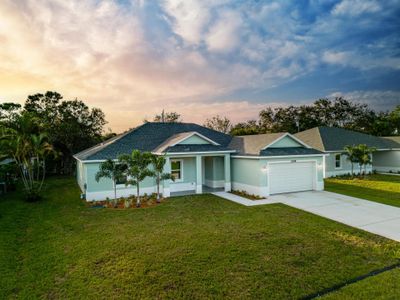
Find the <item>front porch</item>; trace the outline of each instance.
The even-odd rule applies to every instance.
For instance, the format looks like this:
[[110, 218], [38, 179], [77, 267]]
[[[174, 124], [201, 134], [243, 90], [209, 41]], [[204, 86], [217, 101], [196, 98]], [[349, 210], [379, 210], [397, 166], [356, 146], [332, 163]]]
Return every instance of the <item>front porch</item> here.
[[218, 154], [219, 153], [196, 154], [188, 154], [183, 155], [176, 155], [168, 154], [166, 158], [165, 172], [170, 173], [174, 176], [175, 181], [169, 180], [164, 181], [163, 191], [165, 197], [193, 194], [211, 193], [221, 191], [231, 191], [230, 153]]
[[[217, 192], [222, 192], [226, 189], [222, 188], [212, 188], [205, 185], [203, 185], [202, 190], [202, 194], [209, 194]], [[183, 196], [196, 194], [196, 190], [187, 190], [189, 191], [171, 192], [170, 195], [171, 197], [178, 196]]]

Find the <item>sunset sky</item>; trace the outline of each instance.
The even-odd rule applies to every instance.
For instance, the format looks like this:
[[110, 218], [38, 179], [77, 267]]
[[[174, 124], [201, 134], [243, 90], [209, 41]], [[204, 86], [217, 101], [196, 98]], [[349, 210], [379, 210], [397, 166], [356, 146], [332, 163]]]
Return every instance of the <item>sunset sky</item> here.
[[228, 117], [235, 122], [257, 117], [258, 111], [268, 106], [309, 103], [321, 97], [333, 97], [339, 95], [369, 104], [377, 110], [391, 109], [400, 102], [400, 0], [331, 0], [287, 1], [167, 0], [163, 1], [41, 0], [0, 0], [0, 102], [18, 101], [22, 103], [29, 94], [51, 90], [58, 91], [67, 99], [79, 98], [92, 107], [99, 107], [105, 112], [109, 127], [117, 133], [134, 126], [162, 110], [180, 112], [185, 121], [202, 123], [205, 118], [218, 114]]

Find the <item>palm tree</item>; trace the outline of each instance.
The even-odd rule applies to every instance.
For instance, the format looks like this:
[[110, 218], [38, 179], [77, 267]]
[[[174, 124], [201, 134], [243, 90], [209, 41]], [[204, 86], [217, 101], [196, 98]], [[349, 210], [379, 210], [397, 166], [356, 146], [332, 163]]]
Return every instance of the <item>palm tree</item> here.
[[120, 156], [119, 160], [126, 165], [127, 169], [126, 173], [129, 177], [129, 180], [127, 180], [126, 185], [130, 184], [136, 187], [137, 192], [137, 196], [136, 207], [141, 207], [140, 194], [140, 184], [147, 176], [152, 176], [152, 172], [148, 168], [151, 162], [151, 158], [152, 154], [148, 152], [142, 152], [138, 150], [133, 150], [131, 155], [125, 154]]
[[32, 134], [24, 130], [26, 124], [24, 124], [26, 120], [21, 120], [21, 126], [19, 130], [8, 128], [2, 128], [0, 136], [0, 146], [1, 152], [0, 156], [14, 160], [18, 167], [24, 187], [27, 196], [27, 200], [32, 201], [37, 201], [40, 197], [40, 193], [42, 189], [45, 177], [45, 160], [48, 155], [52, 154], [56, 154], [52, 146], [47, 141], [47, 136], [44, 134]]
[[176, 179], [170, 174], [172, 173], [163, 173], [164, 167], [164, 166], [166, 162], [165, 156], [152, 155], [151, 159], [151, 163], [153, 167], [152, 176], [155, 177], [157, 186], [157, 203], [160, 203], [160, 183], [165, 180], [169, 180], [170, 179], [174, 181]]
[[368, 146], [364, 144], [361, 144], [357, 146], [358, 159], [360, 167], [360, 177], [362, 172], [362, 168], [364, 165], [364, 175], [366, 172], [366, 167], [368, 164], [372, 164], [372, 153], [376, 151], [376, 148], [372, 147], [368, 147]]
[[351, 162], [351, 172], [352, 178], [354, 175], [354, 163], [360, 162], [358, 160], [357, 150], [357, 146], [348, 146], [350, 145], [344, 147], [345, 152], [346, 150], [345, 154], [350, 162]]
[[114, 208], [117, 204], [116, 201], [117, 197], [116, 194], [116, 190], [117, 182], [123, 179], [125, 175], [126, 167], [125, 165], [114, 161], [110, 159], [109, 159], [99, 165], [99, 170], [96, 174], [95, 178], [98, 183], [101, 177], [109, 178], [113, 181], [114, 193]]

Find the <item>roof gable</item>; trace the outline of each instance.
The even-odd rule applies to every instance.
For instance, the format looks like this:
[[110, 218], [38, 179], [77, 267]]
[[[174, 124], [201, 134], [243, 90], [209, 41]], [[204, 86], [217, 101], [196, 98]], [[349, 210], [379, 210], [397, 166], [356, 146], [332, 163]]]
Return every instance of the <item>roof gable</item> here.
[[197, 132], [192, 132], [177, 143], [175, 145], [181, 144], [183, 145], [202, 144], [206, 144], [219, 145], [218, 143], [202, 135]]
[[288, 133], [280, 137], [268, 145], [267, 145], [262, 149], [264, 150], [268, 148], [283, 148], [304, 147], [308, 148], [310, 147], [303, 142], [294, 137]]

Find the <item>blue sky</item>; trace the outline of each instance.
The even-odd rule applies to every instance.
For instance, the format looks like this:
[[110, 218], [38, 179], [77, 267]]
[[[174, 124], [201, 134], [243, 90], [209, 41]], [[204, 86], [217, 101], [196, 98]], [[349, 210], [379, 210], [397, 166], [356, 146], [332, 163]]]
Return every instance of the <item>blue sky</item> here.
[[113, 130], [120, 131], [137, 124], [163, 109], [181, 112], [185, 121], [201, 122], [206, 118], [216, 114], [229, 116], [235, 122], [257, 117], [257, 112], [267, 106], [309, 103], [319, 98], [341, 96], [365, 103], [378, 110], [392, 109], [400, 100], [400, 0], [334, 0], [283, 1], [171, 0], [160, 1], [44, 0], [5, 0], [0, 3], [0, 40], [3, 46], [0, 50], [0, 101], [21, 101], [30, 93], [51, 89], [59, 91], [67, 97], [77, 97], [104, 110]]

